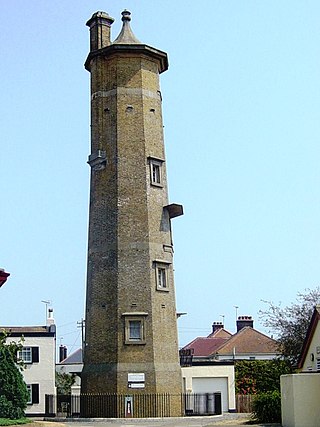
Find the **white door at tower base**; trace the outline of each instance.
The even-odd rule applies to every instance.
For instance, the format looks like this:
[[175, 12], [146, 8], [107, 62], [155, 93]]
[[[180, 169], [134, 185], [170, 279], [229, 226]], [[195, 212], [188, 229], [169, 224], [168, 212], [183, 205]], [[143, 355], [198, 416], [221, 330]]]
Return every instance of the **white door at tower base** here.
[[192, 393], [210, 393], [221, 392], [222, 411], [227, 413], [229, 409], [228, 400], [228, 385], [227, 378], [209, 378], [201, 377], [199, 378], [192, 378]]

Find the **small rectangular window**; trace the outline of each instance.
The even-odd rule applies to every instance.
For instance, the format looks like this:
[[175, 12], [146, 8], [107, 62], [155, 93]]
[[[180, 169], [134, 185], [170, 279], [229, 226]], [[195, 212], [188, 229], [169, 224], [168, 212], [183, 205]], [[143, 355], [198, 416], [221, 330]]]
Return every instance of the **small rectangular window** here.
[[158, 184], [162, 183], [161, 182], [160, 165], [155, 163], [153, 163], [152, 166], [152, 182]]
[[169, 277], [168, 279], [169, 271], [169, 263], [165, 263], [165, 261], [161, 262], [159, 261], [155, 261], [156, 284], [157, 291], [158, 290], [165, 291], [169, 291]]
[[124, 338], [125, 344], [145, 344], [145, 318], [147, 315], [147, 313], [137, 312], [133, 312], [131, 313], [123, 313], [124, 319], [124, 328], [125, 326], [124, 334]]
[[27, 404], [30, 405], [32, 404], [32, 386], [29, 384], [26, 385], [29, 397], [28, 398]]
[[39, 361], [39, 347], [24, 347], [19, 351], [18, 352], [18, 359], [22, 360], [25, 364], [38, 363]]
[[158, 286], [161, 288], [165, 288], [167, 287], [166, 272], [166, 268], [162, 267], [158, 267], [157, 269], [158, 273]]
[[138, 341], [140, 341], [142, 338], [142, 324], [141, 320], [129, 320], [129, 340]]
[[317, 357], [316, 364], [316, 370], [319, 371], [320, 371], [320, 359], [318, 358]]
[[149, 156], [150, 170], [150, 179], [151, 185], [161, 187], [163, 186], [163, 181], [162, 170], [163, 160], [150, 157]]
[[29, 396], [27, 404], [30, 405], [39, 403], [39, 384], [28, 384], [26, 385]]

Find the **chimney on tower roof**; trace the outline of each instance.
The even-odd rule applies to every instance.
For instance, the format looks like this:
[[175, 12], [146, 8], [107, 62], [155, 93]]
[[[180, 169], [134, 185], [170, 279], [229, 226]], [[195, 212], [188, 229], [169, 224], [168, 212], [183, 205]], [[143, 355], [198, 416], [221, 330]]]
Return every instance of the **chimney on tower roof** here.
[[111, 26], [114, 21], [114, 19], [104, 12], [99, 11], [94, 13], [91, 18], [87, 21], [86, 25], [90, 28], [90, 51], [92, 52], [110, 45], [111, 43], [110, 38], [111, 40]]

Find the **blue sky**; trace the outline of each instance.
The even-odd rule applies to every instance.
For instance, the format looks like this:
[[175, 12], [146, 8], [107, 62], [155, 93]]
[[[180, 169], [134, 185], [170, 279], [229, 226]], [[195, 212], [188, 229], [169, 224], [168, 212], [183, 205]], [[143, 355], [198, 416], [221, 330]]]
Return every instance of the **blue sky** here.
[[166, 51], [169, 57], [169, 70], [161, 76], [170, 201], [184, 204], [185, 215], [174, 220], [176, 308], [189, 314], [179, 320], [180, 345], [185, 344], [196, 336], [210, 334], [212, 322], [224, 319], [227, 330], [235, 331], [235, 305], [240, 315], [253, 315], [257, 329], [267, 332], [259, 322], [258, 311], [266, 306], [261, 300], [281, 301], [285, 305], [291, 303], [299, 291], [320, 285], [320, 77], [320, 3], [316, 0], [227, 0], [171, 1], [167, 0], [85, 1], [15, 0], [1, 4], [0, 42], [2, 58], [0, 70], [0, 123], [1, 145], [0, 168], [1, 207], [0, 216], [1, 235], [0, 266], [12, 274], [0, 291], [0, 325], [31, 325], [44, 323], [45, 307], [41, 300], [52, 300], [58, 331], [58, 340], [73, 350], [80, 344], [80, 331], [76, 324], [83, 316], [86, 268], [89, 168], [86, 162], [89, 151], [89, 73], [82, 67], [88, 53], [89, 35], [85, 23], [96, 10], [104, 10], [116, 19], [112, 29], [112, 38], [116, 39], [121, 27], [120, 12], [127, 7], [132, 13], [132, 29], [142, 42]]

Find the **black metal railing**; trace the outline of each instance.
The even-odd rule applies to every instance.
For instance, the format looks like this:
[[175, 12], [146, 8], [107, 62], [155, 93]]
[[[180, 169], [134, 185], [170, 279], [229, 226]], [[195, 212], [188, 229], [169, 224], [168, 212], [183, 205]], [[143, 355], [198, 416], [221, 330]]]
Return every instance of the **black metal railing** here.
[[45, 401], [46, 405], [45, 411], [47, 417], [57, 416], [62, 417], [101, 418], [123, 418], [127, 417], [138, 418], [168, 417], [177, 415], [177, 407], [181, 408], [181, 416], [200, 415], [210, 415], [221, 414], [222, 408], [221, 393], [185, 394], [178, 395], [166, 394], [152, 394], [140, 393], [131, 395], [117, 394], [96, 394], [66, 395], [46, 395]]

